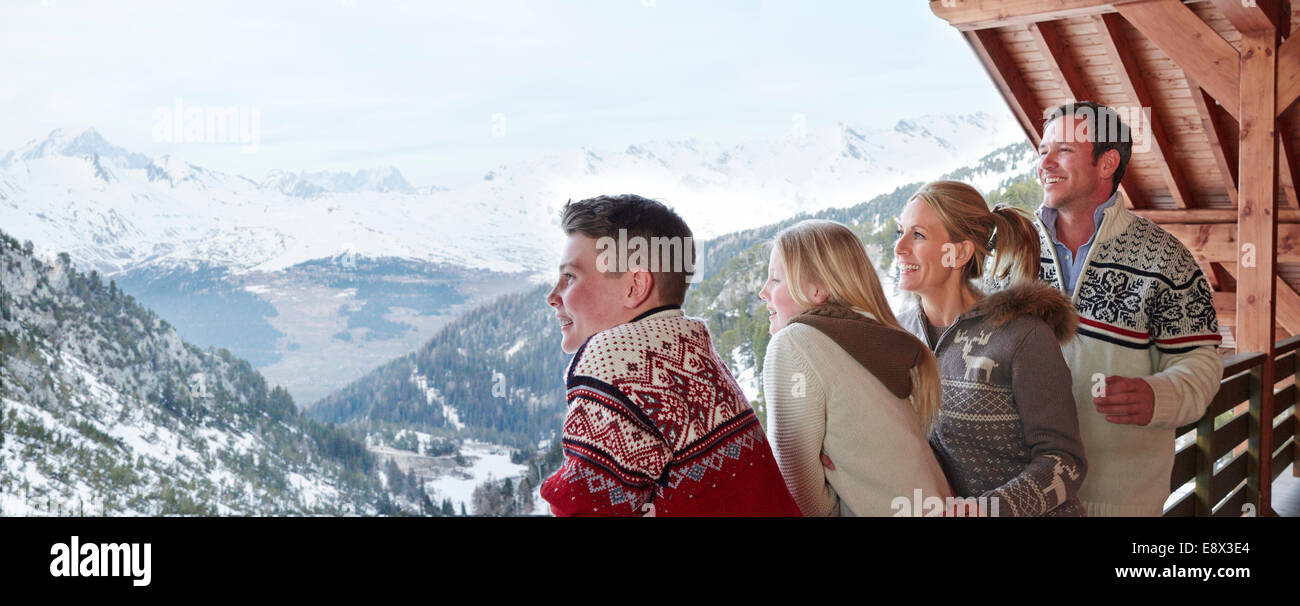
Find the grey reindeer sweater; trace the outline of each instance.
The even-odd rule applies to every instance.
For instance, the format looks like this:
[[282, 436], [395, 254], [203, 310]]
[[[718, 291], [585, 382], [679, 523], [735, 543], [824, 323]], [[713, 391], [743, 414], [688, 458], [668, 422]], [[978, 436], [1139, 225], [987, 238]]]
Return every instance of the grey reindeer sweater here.
[[931, 347], [939, 361], [942, 386], [942, 407], [930, 437], [931, 445], [957, 497], [997, 497], [1000, 516], [1081, 516], [1085, 513], [1077, 494], [1087, 470], [1071, 386], [1071, 374], [1062, 356], [1060, 344], [1073, 338], [1077, 322], [1071, 303], [1059, 291], [1038, 282], [1014, 287], [989, 295], [933, 338], [927, 332], [929, 324], [919, 306], [898, 316], [902, 325]]

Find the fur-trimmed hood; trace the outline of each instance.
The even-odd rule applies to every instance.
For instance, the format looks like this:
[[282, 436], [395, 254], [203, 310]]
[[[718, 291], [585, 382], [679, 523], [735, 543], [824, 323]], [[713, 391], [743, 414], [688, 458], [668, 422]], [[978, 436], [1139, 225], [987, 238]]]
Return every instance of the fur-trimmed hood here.
[[1001, 326], [1022, 315], [1032, 315], [1041, 319], [1049, 325], [1058, 341], [1063, 344], [1074, 338], [1078, 323], [1077, 315], [1071, 302], [1062, 291], [1046, 283], [1036, 281], [1013, 286], [989, 294], [977, 304], [975, 310], [985, 316], [989, 322], [995, 326]]

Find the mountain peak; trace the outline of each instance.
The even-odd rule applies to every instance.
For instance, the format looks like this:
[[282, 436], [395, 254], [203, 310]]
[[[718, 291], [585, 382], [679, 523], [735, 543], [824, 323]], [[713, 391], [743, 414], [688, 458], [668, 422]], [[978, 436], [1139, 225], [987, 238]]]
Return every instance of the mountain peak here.
[[397, 168], [391, 165], [361, 170], [354, 173], [342, 172], [306, 172], [294, 173], [277, 170], [270, 171], [261, 184], [262, 187], [274, 189], [293, 197], [308, 198], [329, 193], [347, 193], [366, 192], [415, 194], [417, 190], [408, 183]]
[[148, 165], [150, 161], [147, 157], [110, 144], [95, 128], [87, 128], [80, 130], [60, 128], [54, 128], [45, 139], [29, 141], [26, 145], [6, 155], [3, 164], [7, 165], [16, 160], [32, 161], [52, 156], [78, 157], [93, 160], [97, 157], [118, 159], [120, 163], [129, 168], [142, 168]]

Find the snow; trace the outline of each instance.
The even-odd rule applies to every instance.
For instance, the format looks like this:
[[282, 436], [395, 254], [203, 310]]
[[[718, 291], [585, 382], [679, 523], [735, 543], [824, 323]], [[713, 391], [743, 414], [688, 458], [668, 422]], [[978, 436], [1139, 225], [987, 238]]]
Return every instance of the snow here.
[[[563, 239], [555, 225], [561, 201], [627, 190], [665, 201], [683, 215], [699, 239], [768, 224], [803, 212], [852, 205], [900, 186], [973, 164], [986, 154], [1022, 137], [1009, 117], [931, 115], [901, 122], [893, 129], [866, 130], [845, 124], [809, 125], [806, 136], [729, 143], [689, 140], [643, 142], [620, 150], [569, 150], [493, 168], [490, 178], [456, 190], [408, 186], [394, 167], [343, 174], [273, 172], [261, 181], [207, 170], [168, 156], [153, 160], [113, 147], [92, 131], [77, 136], [57, 131], [43, 141], [32, 141], [0, 169], [0, 220], [11, 236], [33, 240], [42, 252], [68, 251], [78, 263], [109, 273], [145, 266], [193, 266], [201, 262], [228, 267], [236, 273], [279, 270], [309, 260], [349, 255], [419, 259], [470, 268], [549, 275]], [[93, 147], [111, 176], [106, 180], [87, 151]], [[995, 175], [975, 176], [983, 190]]]
[[414, 382], [420, 390], [424, 391], [426, 398], [426, 403], [430, 405], [441, 405], [443, 414], [446, 420], [448, 425], [454, 428], [458, 431], [464, 429], [465, 425], [459, 418], [457, 410], [452, 406], [444, 402], [440, 393], [436, 388], [429, 385], [425, 376], [417, 374], [416, 368], [412, 368], [412, 372], [409, 379]]
[[517, 479], [529, 472], [526, 466], [511, 462], [508, 448], [472, 440], [465, 442], [461, 448], [461, 455], [472, 464], [464, 471], [471, 477], [446, 476], [426, 483], [426, 488], [431, 489], [432, 499], [439, 504], [444, 499], [451, 499], [458, 513], [463, 502], [467, 512], [474, 513], [472, 499], [474, 488], [490, 478], [500, 480], [508, 477]]
[[521, 338], [503, 353], [507, 361], [527, 344], [528, 338]]
[[747, 345], [740, 345], [731, 351], [731, 359], [736, 363], [732, 369], [734, 377], [748, 401], [753, 402], [757, 400], [761, 387], [761, 377], [757, 377], [754, 366], [750, 364], [743, 364], [743, 360], [753, 360], [747, 352]]

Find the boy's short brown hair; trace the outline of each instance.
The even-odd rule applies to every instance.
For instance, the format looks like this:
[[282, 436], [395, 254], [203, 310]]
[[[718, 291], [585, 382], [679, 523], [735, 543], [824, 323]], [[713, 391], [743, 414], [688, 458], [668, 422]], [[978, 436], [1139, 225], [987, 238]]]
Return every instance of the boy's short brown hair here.
[[[595, 239], [610, 238], [617, 242], [640, 242], [642, 246], [649, 246], [647, 254], [660, 298], [666, 304], [682, 305], [694, 271], [695, 249], [691, 230], [678, 214], [660, 202], [632, 194], [622, 194], [567, 202], [561, 210], [561, 226], [567, 235], [579, 234]], [[608, 253], [626, 255], [629, 251], [619, 250]], [[621, 272], [609, 271], [613, 276]]]

